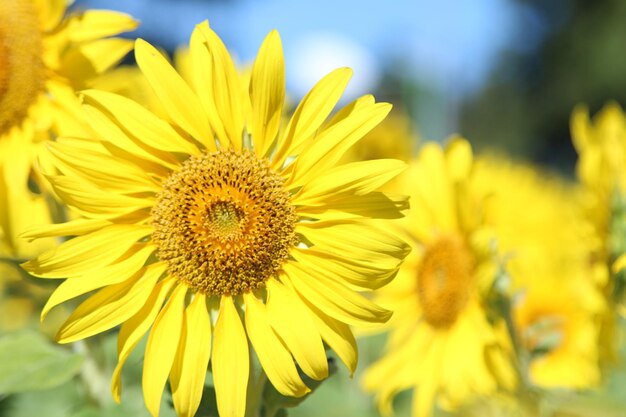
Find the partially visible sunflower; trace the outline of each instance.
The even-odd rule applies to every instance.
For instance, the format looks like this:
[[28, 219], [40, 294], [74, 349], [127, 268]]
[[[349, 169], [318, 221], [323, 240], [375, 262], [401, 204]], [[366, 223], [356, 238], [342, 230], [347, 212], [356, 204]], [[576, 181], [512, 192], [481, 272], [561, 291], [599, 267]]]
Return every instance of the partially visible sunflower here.
[[503, 323], [491, 323], [488, 319], [483, 298], [496, 276], [497, 266], [490, 252], [490, 242], [485, 239], [480, 209], [484, 196], [469, 194], [473, 160], [471, 146], [464, 139], [455, 139], [443, 150], [435, 143], [425, 144], [405, 175], [399, 189], [411, 195], [411, 212], [403, 222], [403, 232], [412, 243], [413, 251], [407, 258], [394, 282], [380, 292], [376, 300], [382, 305], [394, 310], [385, 356], [367, 370], [363, 381], [366, 389], [375, 392], [380, 410], [385, 415], [391, 414], [393, 397], [401, 390], [413, 389], [412, 415], [416, 417], [430, 416], [435, 402], [446, 408], [453, 408], [477, 395], [487, 395], [496, 391], [501, 384], [511, 389], [515, 383], [513, 369], [508, 362], [509, 344]]
[[473, 186], [476, 191], [490, 196], [484, 210], [485, 220], [490, 226], [501, 257], [506, 260], [506, 269], [510, 282], [506, 291], [513, 301], [513, 321], [525, 370], [532, 384], [548, 388], [591, 388], [600, 382], [598, 357], [599, 317], [605, 310], [605, 304], [593, 278], [597, 268], [588, 261], [594, 249], [593, 230], [580, 207], [580, 201], [583, 196], [581, 188], [553, 174], [543, 172], [529, 164], [514, 162], [502, 156], [486, 155], [476, 159]]
[[[143, 369], [143, 395], [151, 415], [158, 416], [164, 386], [169, 376], [175, 409], [180, 416], [193, 416], [199, 405], [210, 359], [220, 416], [244, 416], [250, 365], [249, 340], [269, 380], [282, 395], [301, 396], [309, 392], [296, 366], [316, 381], [329, 375], [325, 345], [333, 349], [352, 373], [357, 363], [356, 345], [348, 324], [370, 325], [387, 321], [391, 314], [357, 292], [379, 288], [392, 279], [410, 247], [393, 233], [373, 224], [373, 219], [402, 217], [408, 198], [388, 196], [376, 190], [406, 168], [404, 163], [393, 159], [337, 164], [343, 154], [387, 115], [391, 106], [368, 95], [355, 100], [326, 121], [345, 88], [352, 72], [345, 67], [328, 74], [305, 96], [286, 125], [281, 125], [285, 88], [283, 52], [278, 32], [271, 32], [261, 47], [253, 67], [249, 84], [244, 86], [223, 43], [205, 22], [195, 28], [190, 41], [192, 82], [187, 84], [156, 49], [141, 39], [136, 42], [135, 55], [140, 68], [168, 113], [169, 124], [133, 101], [118, 95], [92, 90], [84, 92], [85, 109], [98, 139], [63, 138], [49, 146], [58, 174], [46, 176], [61, 199], [82, 214], [85, 218], [29, 232], [30, 237], [66, 235], [77, 236], [24, 265], [26, 271], [43, 278], [69, 277], [52, 295], [42, 315], [58, 304], [94, 290], [99, 290], [78, 306], [59, 331], [57, 340], [66, 344], [121, 325], [118, 345], [119, 361], [111, 382], [114, 398], [119, 401], [121, 390], [120, 372], [132, 349], [150, 328]], [[102, 148], [94, 149], [92, 141], [99, 140]]]
[[528, 353], [530, 361], [528, 370], [530, 379], [533, 384], [547, 388], [566, 388], [583, 389], [597, 386], [600, 382], [600, 373], [598, 351], [598, 339], [599, 329], [597, 318], [602, 304], [602, 300], [589, 281], [583, 281], [564, 275], [557, 280], [552, 276], [544, 277], [524, 291], [514, 305], [514, 320], [521, 347]]
[[42, 239], [35, 242], [26, 242], [17, 236], [26, 228], [51, 222], [50, 201], [42, 189], [44, 185], [40, 178], [33, 174], [33, 163], [45, 142], [61, 134], [78, 134], [87, 126], [80, 116], [79, 102], [74, 93], [75, 88], [85, 88], [91, 80], [121, 59], [132, 47], [132, 41], [107, 37], [136, 28], [136, 22], [126, 15], [110, 11], [90, 10], [67, 15], [68, 0], [2, 0], [0, 4], [0, 262], [6, 264], [5, 272], [0, 273], [0, 307], [3, 313], [27, 312], [35, 309], [33, 298], [40, 298], [42, 291], [17, 278], [12, 266], [17, 260], [35, 256], [54, 245], [54, 239]]
[[90, 10], [67, 15], [68, 0], [12, 0], [0, 2], [0, 162], [4, 178], [10, 178], [7, 187], [18, 192], [27, 192], [27, 184], [33, 160], [41, 142], [57, 134], [72, 134], [77, 122], [75, 116], [79, 106], [73, 91], [87, 87], [90, 80], [115, 64], [132, 49], [132, 41], [109, 37], [135, 28], [137, 23], [127, 15], [111, 11]]
[[110, 11], [91, 10], [66, 16], [68, 2], [64, 0], [13, 0], [0, 3], [0, 192], [4, 200], [0, 212], [0, 232], [5, 248], [2, 253], [13, 256], [31, 257], [43, 244], [30, 245], [17, 239], [17, 235], [26, 225], [40, 224], [50, 220], [47, 206], [43, 198], [31, 192], [34, 178], [31, 174], [33, 161], [45, 141], [61, 133], [70, 134], [77, 133], [76, 124], [83, 124], [75, 116], [79, 108], [78, 101], [74, 94], [74, 88], [84, 88], [91, 79], [116, 63], [132, 49], [132, 41], [106, 37], [136, 28], [136, 22], [126, 15]]
[[572, 114], [571, 123], [572, 140], [578, 153], [577, 175], [585, 191], [584, 207], [587, 219], [594, 227], [593, 241], [595, 246], [589, 260], [595, 267], [597, 284], [603, 291], [610, 308], [604, 316], [601, 335], [602, 357], [610, 362], [616, 360], [616, 334], [615, 329], [617, 317], [616, 312], [626, 312], [626, 275], [623, 270], [626, 264], [626, 172], [624, 168], [626, 161], [626, 118], [618, 103], [609, 103], [591, 119], [588, 110], [583, 106], [577, 107]]
[[[626, 191], [626, 172], [623, 168], [626, 164], [626, 117], [617, 103], [607, 104], [591, 121], [588, 110], [583, 105], [574, 109], [571, 121], [571, 129], [572, 141], [578, 153], [578, 159], [576, 170], [578, 178], [589, 193], [588, 200], [589, 219], [593, 222], [600, 240], [606, 245], [609, 240], [610, 226], [613, 204], [616, 194], [623, 195]], [[611, 253], [599, 253], [607, 258]], [[600, 252], [610, 251], [611, 248], [607, 247]]]

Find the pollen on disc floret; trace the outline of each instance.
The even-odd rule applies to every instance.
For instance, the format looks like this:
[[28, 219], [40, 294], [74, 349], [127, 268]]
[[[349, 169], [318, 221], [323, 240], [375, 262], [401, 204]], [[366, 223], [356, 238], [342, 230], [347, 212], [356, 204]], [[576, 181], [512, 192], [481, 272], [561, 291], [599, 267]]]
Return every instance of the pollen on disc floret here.
[[208, 295], [235, 295], [261, 288], [267, 279], [276, 274], [288, 257], [290, 250], [298, 241], [295, 231], [296, 216], [295, 207], [291, 204], [289, 191], [285, 190], [283, 178], [269, 167], [269, 163], [248, 150], [238, 151], [221, 149], [213, 153], [205, 153], [191, 157], [183, 163], [180, 170], [172, 174], [165, 182], [152, 210], [154, 231], [151, 237], [158, 247], [157, 256], [167, 264], [169, 273], [193, 289]]
[[29, 108], [35, 101], [39, 93], [43, 91], [45, 78], [45, 71], [42, 57], [43, 53], [42, 35], [40, 31], [38, 10], [32, 0], [2, 0], [0, 4], [0, 134], [4, 133], [14, 126], [19, 125], [26, 116]]
[[424, 319], [432, 326], [436, 328], [446, 328], [454, 324], [460, 313], [466, 305], [470, 295], [470, 290], [473, 284], [473, 279], [474, 260], [469, 249], [464, 241], [460, 236], [452, 235], [443, 235], [427, 246], [423, 255], [417, 274], [418, 283], [417, 287], [419, 300], [423, 310]]

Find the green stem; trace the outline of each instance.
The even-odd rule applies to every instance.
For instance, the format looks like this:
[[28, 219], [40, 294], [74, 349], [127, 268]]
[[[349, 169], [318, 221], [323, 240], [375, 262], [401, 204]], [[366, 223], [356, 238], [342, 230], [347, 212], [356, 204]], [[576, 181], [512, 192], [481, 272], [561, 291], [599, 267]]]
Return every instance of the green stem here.
[[79, 340], [72, 345], [73, 350], [78, 353], [84, 355], [85, 359], [79, 375], [89, 399], [92, 403], [100, 408], [110, 401], [109, 382], [109, 378], [105, 375], [101, 365], [98, 362], [97, 357], [100, 352], [98, 352], [95, 344], [86, 342], [85, 340]]

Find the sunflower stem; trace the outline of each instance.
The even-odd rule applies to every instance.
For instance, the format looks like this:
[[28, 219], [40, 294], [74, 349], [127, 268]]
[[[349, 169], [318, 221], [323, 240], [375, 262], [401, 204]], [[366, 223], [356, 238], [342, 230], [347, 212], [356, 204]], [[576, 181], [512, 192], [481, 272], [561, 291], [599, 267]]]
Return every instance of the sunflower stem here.
[[89, 400], [95, 405], [101, 408], [108, 402], [110, 397], [108, 383], [108, 379], [104, 374], [102, 367], [98, 362], [97, 357], [102, 353], [97, 351], [97, 344], [93, 343], [89, 343], [84, 340], [79, 340], [72, 345], [73, 350], [78, 353], [84, 355], [85, 359], [79, 375], [87, 394]]

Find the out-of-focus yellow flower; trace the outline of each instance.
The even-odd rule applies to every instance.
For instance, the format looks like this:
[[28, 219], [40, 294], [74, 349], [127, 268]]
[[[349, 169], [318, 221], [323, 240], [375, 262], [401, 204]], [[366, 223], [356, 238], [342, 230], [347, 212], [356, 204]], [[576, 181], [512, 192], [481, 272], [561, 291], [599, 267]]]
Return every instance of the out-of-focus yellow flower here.
[[401, 191], [410, 193], [411, 211], [403, 223], [403, 227], [414, 247], [394, 281], [380, 293], [376, 300], [382, 305], [394, 310], [385, 356], [367, 370], [363, 381], [366, 389], [375, 392], [380, 410], [386, 415], [391, 414], [393, 397], [401, 390], [413, 388], [412, 415], [418, 417], [430, 416], [435, 401], [447, 408], [453, 408], [477, 395], [487, 395], [496, 391], [500, 383], [511, 389], [515, 383], [513, 370], [507, 359], [509, 343], [502, 323], [493, 324], [488, 320], [483, 301], [483, 290], [491, 286], [496, 275], [496, 265], [491, 259], [488, 242], [484, 238], [480, 207], [484, 196], [470, 194], [468, 185], [472, 176], [473, 157], [469, 143], [462, 139], [454, 139], [443, 151], [439, 145], [432, 143], [425, 144], [398, 187]]
[[596, 268], [589, 260], [594, 247], [593, 230], [580, 207], [581, 189], [557, 177], [538, 170], [532, 166], [513, 162], [501, 157], [484, 156], [476, 160], [473, 186], [477, 191], [489, 195], [484, 212], [502, 258], [506, 260], [506, 270], [511, 281], [509, 294], [514, 298], [514, 321], [523, 357], [520, 362], [527, 364], [530, 381], [534, 384], [545, 387], [586, 388], [597, 385], [600, 381], [598, 357], [599, 317], [606, 307], [593, 277]]
[[[80, 134], [86, 126], [79, 112], [79, 103], [74, 93], [75, 89], [84, 88], [96, 76], [119, 61], [132, 47], [132, 41], [108, 37], [136, 27], [136, 22], [126, 15], [114, 12], [90, 10], [66, 16], [69, 0], [7, 0], [0, 3], [0, 262], [8, 263], [38, 255], [53, 244], [54, 238], [42, 239], [36, 242], [26, 242], [18, 237], [23, 230], [34, 225], [49, 224], [52, 219], [42, 180], [33, 172], [33, 162], [45, 143], [60, 134]], [[9, 308], [14, 328], [18, 322], [17, 315], [36, 308], [28, 303], [27, 294], [42, 293], [33, 289], [33, 285], [21, 283], [28, 291], [16, 298], [6, 289], [0, 297], [0, 308], [5, 314]], [[11, 281], [11, 289], [18, 288], [21, 281], [10, 280], [16, 273], [0, 273], [0, 280]]]
[[9, 189], [26, 193], [31, 167], [39, 145], [53, 135], [73, 133], [73, 127], [83, 119], [76, 116], [78, 105], [74, 90], [87, 87], [90, 80], [116, 63], [132, 49], [132, 41], [108, 37], [136, 28], [136, 22], [127, 15], [110, 11], [91, 10], [66, 16], [68, 0], [13, 0], [0, 2], [0, 162], [4, 179]]
[[619, 273], [626, 263], [626, 187], [626, 117], [617, 103], [609, 103], [591, 119], [588, 110], [583, 106], [578, 106], [572, 114], [571, 123], [572, 140], [579, 156], [577, 167], [577, 175], [585, 191], [585, 199], [583, 203], [586, 213], [587, 219], [594, 227], [593, 241], [595, 246], [589, 260], [594, 265], [598, 284], [603, 291], [609, 306], [603, 318], [601, 334], [602, 358], [613, 362], [616, 357], [616, 334], [615, 330], [617, 314], [623, 313], [626, 294], [624, 290], [626, 279], [623, 272]]
[[598, 361], [598, 343], [599, 329], [597, 317], [603, 302], [591, 282], [579, 280], [565, 275], [556, 281], [554, 277], [544, 277], [524, 291], [514, 305], [514, 320], [521, 346], [529, 354], [529, 376], [532, 383], [547, 388], [587, 388], [597, 386], [600, 381], [600, 371]]
[[[578, 154], [577, 175], [580, 181], [589, 193], [588, 200], [589, 218], [593, 223], [601, 243], [605, 245], [609, 241], [610, 226], [613, 204], [616, 193], [622, 195], [626, 192], [626, 135], [626, 119], [619, 105], [615, 103], [609, 103], [591, 120], [587, 109], [582, 106], [575, 108], [571, 120], [571, 128], [572, 140]], [[605, 247], [601, 254], [606, 257], [613, 254], [606, 252], [611, 248]]]
[[356, 345], [348, 324], [373, 325], [387, 321], [392, 314], [358, 293], [382, 286], [392, 279], [410, 247], [396, 235], [374, 224], [374, 219], [402, 217], [408, 198], [388, 196], [377, 190], [407, 167], [404, 162], [386, 159], [338, 165], [342, 154], [387, 116], [391, 106], [364, 95], [326, 121], [347, 85], [352, 70], [342, 67], [323, 78], [300, 103], [286, 126], [281, 126], [285, 89], [283, 48], [277, 31], [269, 33], [253, 65], [249, 85], [244, 85], [222, 41], [205, 23], [198, 25], [191, 36], [192, 83], [187, 83], [155, 48], [139, 39], [134, 49], [137, 62], [173, 123], [163, 120], [128, 98], [97, 90], [84, 91], [85, 109], [102, 148], [97, 149], [77, 139], [63, 137], [49, 147], [58, 175], [47, 176], [57, 194], [85, 218], [32, 231], [31, 238], [58, 235], [78, 236], [22, 266], [34, 275], [46, 278], [68, 277], [52, 295], [42, 314], [63, 302], [96, 289], [100, 290], [79, 305], [58, 332], [58, 341], [66, 344], [120, 325], [118, 359], [112, 387], [115, 400], [121, 399], [121, 368], [140, 339], [150, 329], [143, 370], [143, 395], [151, 415], [158, 416], [164, 386], [169, 376], [175, 408], [179, 416], [193, 416], [200, 403], [210, 357], [219, 415], [241, 417], [245, 414], [250, 363], [249, 340], [269, 380], [281, 394], [299, 397], [309, 392], [296, 366], [313, 379], [320, 380], [329, 375], [325, 346], [331, 347], [352, 373], [357, 363]]
[[378, 158], [393, 158], [402, 160], [407, 162], [411, 160], [418, 142], [418, 136], [408, 115], [402, 109], [394, 107], [394, 109], [384, 121], [370, 132], [344, 156], [344, 161], [356, 161], [373, 159]]

